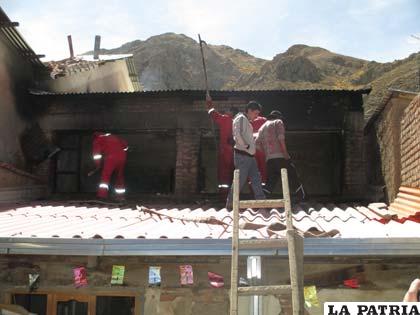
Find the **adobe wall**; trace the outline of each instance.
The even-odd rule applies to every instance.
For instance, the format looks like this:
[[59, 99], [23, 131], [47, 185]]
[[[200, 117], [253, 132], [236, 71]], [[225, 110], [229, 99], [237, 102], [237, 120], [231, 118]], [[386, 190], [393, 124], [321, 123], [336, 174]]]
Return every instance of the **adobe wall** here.
[[401, 135], [404, 129], [404, 134], [407, 140], [410, 132], [409, 129], [411, 125], [410, 120], [406, 119], [406, 128], [402, 129], [402, 124], [405, 111], [410, 101], [408, 99], [400, 98], [392, 98], [386, 106], [376, 122], [375, 125], [376, 136], [379, 147], [379, 152], [381, 160], [381, 170], [386, 188], [386, 198], [388, 202], [392, 202], [395, 198], [402, 181], [401, 177], [402, 171], [402, 147], [405, 151], [406, 142], [402, 143]]
[[401, 125], [401, 184], [405, 186], [416, 188], [420, 188], [420, 95], [418, 95], [403, 111]]
[[[229, 305], [230, 257], [200, 257], [196, 256], [182, 257], [99, 257], [96, 264], [88, 264], [88, 258], [77, 256], [23, 256], [2, 255], [0, 259], [0, 297], [7, 298], [6, 293], [18, 290], [27, 290], [28, 273], [35, 270], [36, 266], [40, 268], [41, 281], [38, 291], [58, 292], [70, 294], [101, 294], [97, 292], [113, 291], [122, 294], [126, 292], [134, 292], [141, 302], [141, 314], [148, 315], [227, 314]], [[412, 280], [420, 274], [419, 259], [412, 258], [403, 264], [382, 260], [372, 263], [341, 260], [332, 261], [328, 259], [305, 261], [305, 284], [317, 286], [320, 306], [308, 309], [310, 314], [323, 314], [322, 303], [328, 301], [400, 301]], [[288, 280], [288, 262], [285, 258], [263, 257], [262, 284], [286, 284]], [[272, 297], [263, 299], [263, 310], [265, 315], [291, 314], [290, 297], [284, 296], [279, 299]], [[74, 289], [72, 269], [80, 266], [87, 266], [89, 287]], [[180, 287], [178, 269], [180, 264], [191, 264], [194, 272], [194, 285]], [[124, 286], [110, 286], [112, 264], [123, 264], [126, 268]], [[160, 287], [148, 287], [148, 266], [161, 266], [162, 283]], [[224, 276], [225, 287], [217, 289], [209, 286], [207, 274], [208, 270]], [[240, 315], [249, 315], [250, 298], [240, 298]], [[343, 281], [352, 277], [359, 279], [360, 289], [351, 289], [343, 286]], [[246, 278], [246, 262], [244, 256], [240, 261], [239, 275]]]

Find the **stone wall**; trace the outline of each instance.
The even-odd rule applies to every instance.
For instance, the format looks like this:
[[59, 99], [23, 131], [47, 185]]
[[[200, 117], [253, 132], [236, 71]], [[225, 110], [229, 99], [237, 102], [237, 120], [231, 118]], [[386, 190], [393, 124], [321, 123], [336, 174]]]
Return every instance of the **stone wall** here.
[[401, 123], [401, 184], [405, 186], [416, 188], [420, 188], [420, 96], [417, 96], [404, 110]]

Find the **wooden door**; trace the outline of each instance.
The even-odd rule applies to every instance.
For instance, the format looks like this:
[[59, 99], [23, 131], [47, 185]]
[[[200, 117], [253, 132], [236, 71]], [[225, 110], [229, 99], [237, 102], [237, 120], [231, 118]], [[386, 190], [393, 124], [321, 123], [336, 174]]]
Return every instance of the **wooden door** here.
[[96, 296], [74, 295], [55, 295], [53, 298], [53, 307], [51, 315], [95, 315], [96, 311]]

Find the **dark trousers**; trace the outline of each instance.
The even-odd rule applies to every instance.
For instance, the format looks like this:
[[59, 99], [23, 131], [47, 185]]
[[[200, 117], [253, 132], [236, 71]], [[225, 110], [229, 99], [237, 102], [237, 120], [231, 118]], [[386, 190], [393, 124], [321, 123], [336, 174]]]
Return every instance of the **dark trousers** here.
[[275, 158], [267, 160], [267, 182], [265, 187], [269, 192], [273, 192], [273, 188], [274, 189], [279, 179], [281, 179], [281, 169], [286, 167], [288, 174], [289, 186], [291, 194], [295, 193], [298, 188], [301, 184], [298, 178], [297, 172], [295, 167], [293, 163], [289, 160], [285, 160], [284, 158]]

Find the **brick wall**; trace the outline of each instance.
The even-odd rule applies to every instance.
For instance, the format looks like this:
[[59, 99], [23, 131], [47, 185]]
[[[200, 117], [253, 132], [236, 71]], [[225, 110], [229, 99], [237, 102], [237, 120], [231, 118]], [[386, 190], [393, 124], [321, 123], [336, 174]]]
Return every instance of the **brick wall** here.
[[381, 169], [386, 188], [386, 197], [388, 202], [392, 202], [395, 198], [401, 183], [401, 124], [404, 111], [408, 103], [405, 99], [393, 98], [389, 102], [385, 107], [378, 120], [375, 127], [376, 129], [377, 140], [379, 145], [381, 160]]
[[420, 96], [417, 96], [404, 110], [401, 122], [401, 185], [417, 188], [420, 188]]
[[363, 129], [364, 125], [363, 114], [362, 112], [348, 112], [345, 118], [344, 135], [345, 133], [344, 146], [344, 183], [343, 192], [347, 197], [354, 198], [360, 198], [364, 196], [366, 184], [366, 178], [364, 170], [363, 147]]
[[176, 147], [177, 147], [175, 179], [175, 193], [180, 195], [196, 192], [198, 187], [197, 181], [198, 177], [199, 151], [200, 143], [200, 132], [196, 130], [186, 129], [178, 129], [176, 136]]

